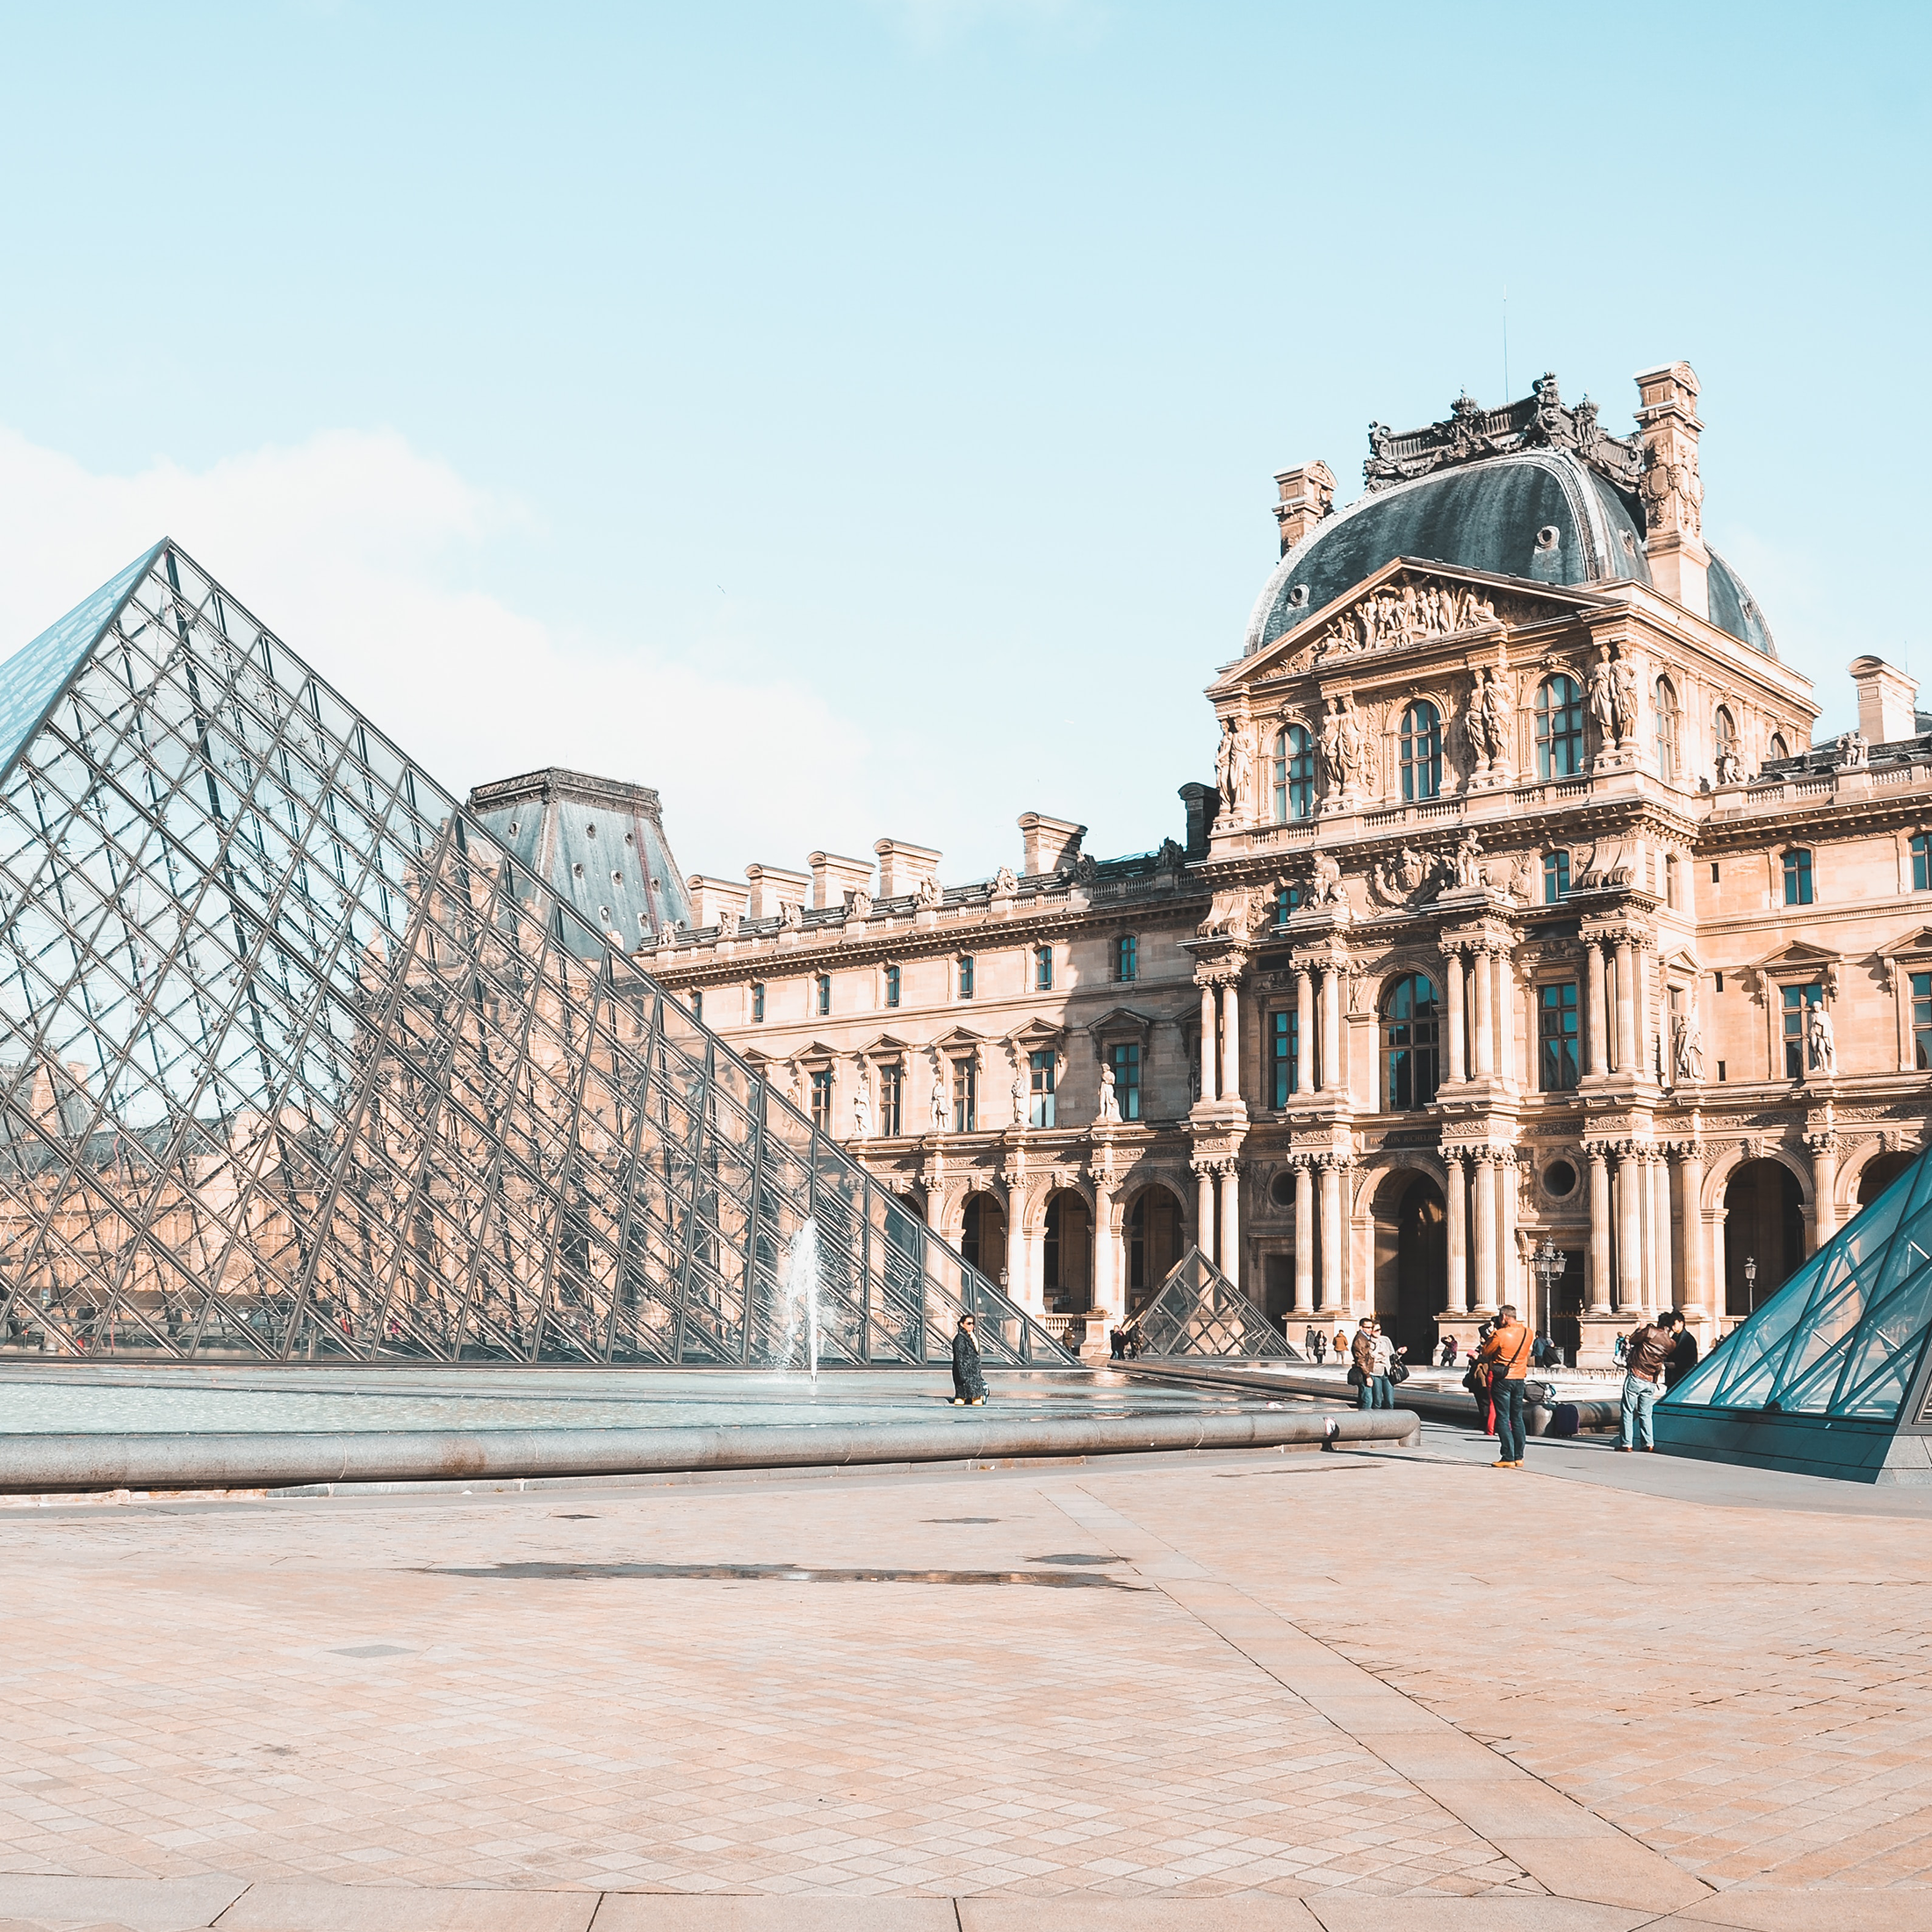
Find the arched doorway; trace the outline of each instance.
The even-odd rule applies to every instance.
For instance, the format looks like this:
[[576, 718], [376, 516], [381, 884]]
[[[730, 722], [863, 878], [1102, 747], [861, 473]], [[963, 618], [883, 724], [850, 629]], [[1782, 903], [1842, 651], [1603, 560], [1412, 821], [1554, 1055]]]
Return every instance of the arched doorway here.
[[1763, 1157], [1745, 1162], [1732, 1172], [1725, 1192], [1726, 1317], [1740, 1320], [1769, 1300], [1804, 1258], [1804, 1228], [1801, 1189], [1794, 1174], [1781, 1161]]
[[961, 1256], [995, 1284], [1006, 1285], [1007, 1243], [1006, 1217], [1002, 1201], [988, 1193], [976, 1192], [968, 1194], [964, 1205], [960, 1245]]
[[1128, 1311], [1130, 1316], [1140, 1313], [1181, 1257], [1181, 1204], [1177, 1196], [1164, 1186], [1154, 1184], [1143, 1188], [1130, 1200], [1124, 1219], [1128, 1275]]
[[1446, 1296], [1446, 1213], [1442, 1187], [1430, 1176], [1400, 1169], [1384, 1178], [1374, 1196], [1375, 1265], [1375, 1310], [1386, 1335], [1405, 1351], [1409, 1364], [1429, 1361], [1439, 1338], [1437, 1320]]
[[1918, 1157], [1914, 1153], [1894, 1152], [1879, 1155], [1868, 1163], [1859, 1176], [1856, 1207], [1862, 1208], [1875, 1200], [1895, 1181], [1913, 1166]]
[[1048, 1312], [1078, 1314], [1092, 1310], [1092, 1215], [1085, 1198], [1071, 1190], [1058, 1190], [1049, 1196], [1045, 1215], [1043, 1250], [1043, 1289]]

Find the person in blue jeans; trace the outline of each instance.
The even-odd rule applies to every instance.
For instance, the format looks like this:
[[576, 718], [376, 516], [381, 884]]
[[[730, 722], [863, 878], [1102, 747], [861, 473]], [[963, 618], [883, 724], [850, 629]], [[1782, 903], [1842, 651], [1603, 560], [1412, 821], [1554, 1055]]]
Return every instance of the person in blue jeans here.
[[1378, 1320], [1373, 1316], [1366, 1316], [1358, 1329], [1352, 1345], [1352, 1360], [1358, 1373], [1359, 1409], [1391, 1409], [1395, 1406], [1388, 1369], [1393, 1358], [1393, 1345], [1381, 1332]]
[[1647, 1323], [1630, 1334], [1623, 1353], [1626, 1369], [1620, 1403], [1620, 1435], [1617, 1448], [1620, 1453], [1654, 1452], [1652, 1410], [1662, 1390], [1662, 1375], [1676, 1348], [1675, 1322], [1677, 1313], [1674, 1310], [1654, 1322]]
[[1479, 1352], [1478, 1361], [1488, 1372], [1500, 1454], [1493, 1467], [1520, 1469], [1524, 1465], [1525, 1436], [1525, 1379], [1533, 1341], [1529, 1330], [1518, 1320], [1514, 1306], [1506, 1304], [1497, 1311], [1496, 1325]]

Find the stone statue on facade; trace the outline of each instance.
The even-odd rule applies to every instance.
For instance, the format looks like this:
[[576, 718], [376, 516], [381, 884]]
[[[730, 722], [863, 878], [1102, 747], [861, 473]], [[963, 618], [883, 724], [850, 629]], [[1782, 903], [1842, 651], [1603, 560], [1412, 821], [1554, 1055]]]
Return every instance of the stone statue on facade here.
[[862, 886], [851, 890], [846, 896], [846, 915], [847, 919], [862, 920], [869, 918], [873, 909], [873, 900], [869, 890]]
[[1331, 854], [1324, 851], [1316, 854], [1313, 863], [1311, 882], [1308, 896], [1308, 904], [1316, 906], [1346, 904], [1340, 865]]
[[936, 906], [941, 903], [942, 889], [935, 874], [926, 874], [919, 878], [915, 895], [917, 904], [921, 907]]
[[1101, 1124], [1121, 1124], [1122, 1120], [1117, 1096], [1115, 1078], [1112, 1065], [1104, 1060], [1100, 1068], [1100, 1091], [1099, 1120]]
[[1715, 762], [1716, 781], [1719, 785], [1730, 785], [1741, 782], [1742, 774], [1741, 762], [1734, 750], [1726, 747], [1718, 753]]
[[1016, 889], [1017, 880], [1011, 868], [1003, 865], [996, 872], [991, 887], [994, 897], [1011, 896]]
[[1486, 884], [1481, 861], [1481, 849], [1480, 840], [1474, 832], [1467, 833], [1455, 849], [1453, 866], [1455, 886], [1458, 890], [1481, 890]]
[[873, 1134], [873, 1114], [869, 1071], [861, 1066], [853, 1100], [854, 1137], [861, 1140], [870, 1139]]
[[1835, 1053], [1833, 1024], [1824, 1006], [1820, 1004], [1809, 1006], [1806, 1027], [1807, 1062], [1810, 1071], [1829, 1077], [1835, 1075]]
[[1217, 784], [1224, 805], [1231, 819], [1238, 821], [1244, 817], [1246, 797], [1252, 764], [1244, 731], [1236, 719], [1225, 719], [1222, 737], [1216, 752]]
[[1027, 1109], [1028, 1090], [1026, 1069], [1016, 1058], [1011, 1089], [1013, 1126], [1019, 1128], [1027, 1125]]
[[1597, 724], [1605, 746], [1614, 746], [1618, 740], [1617, 727], [1616, 672], [1611, 660], [1610, 646], [1600, 644], [1597, 647], [1597, 661], [1589, 673], [1587, 699], [1589, 712]]
[[780, 926], [783, 930], [797, 931], [802, 926], [802, 908], [797, 902], [787, 901], [781, 905], [779, 917]]
[[1330, 790], [1344, 795], [1357, 791], [1364, 777], [1366, 765], [1366, 739], [1351, 699], [1340, 697], [1328, 700], [1329, 709], [1322, 723], [1318, 753]]
[[935, 1072], [930, 1093], [931, 1117], [934, 1131], [940, 1134], [950, 1133], [953, 1129], [951, 1099], [943, 1063]]
[[1676, 1016], [1673, 1021], [1673, 1060], [1676, 1081], [1683, 1084], [1701, 1084], [1704, 1078], [1703, 1045], [1700, 1021], [1694, 1002], [1687, 1013]]
[[1856, 727], [1838, 737], [1835, 743], [1840, 766], [1848, 769], [1865, 768], [1869, 762], [1870, 742]]
[[1636, 740], [1639, 703], [1639, 674], [1636, 664], [1628, 654], [1620, 652], [1612, 667], [1611, 697], [1617, 742], [1619, 746], [1633, 744]]
[[1466, 723], [1470, 746], [1478, 765], [1484, 769], [1492, 768], [1503, 755], [1507, 739], [1508, 700], [1500, 679], [1487, 667], [1479, 667], [1468, 703]]
[[1164, 839], [1155, 855], [1156, 869], [1165, 871], [1178, 870], [1185, 861], [1185, 852], [1179, 843], [1170, 836]]

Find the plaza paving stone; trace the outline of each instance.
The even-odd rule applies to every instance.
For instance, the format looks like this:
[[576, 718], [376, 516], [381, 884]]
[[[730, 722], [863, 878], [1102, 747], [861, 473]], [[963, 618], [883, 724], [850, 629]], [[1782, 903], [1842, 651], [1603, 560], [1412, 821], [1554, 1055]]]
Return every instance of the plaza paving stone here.
[[722, 1932], [773, 1928], [984, 1931], [1619, 1932], [1640, 1926], [1932, 1928], [1932, 1497], [1836, 1506], [1843, 1489], [1535, 1443], [1526, 1473], [1489, 1469], [1484, 1443], [1431, 1430], [1422, 1451], [1157, 1459], [1006, 1470], [562, 1489], [514, 1495], [1, 1510], [0, 1926], [341, 1932]]

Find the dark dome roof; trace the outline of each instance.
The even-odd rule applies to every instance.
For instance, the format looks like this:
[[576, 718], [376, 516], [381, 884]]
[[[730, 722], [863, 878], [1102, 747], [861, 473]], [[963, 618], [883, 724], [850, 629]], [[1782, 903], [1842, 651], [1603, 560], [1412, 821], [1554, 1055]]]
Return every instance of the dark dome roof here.
[[[1520, 451], [1455, 467], [1366, 494], [1321, 524], [1280, 562], [1268, 581], [1251, 621], [1245, 648], [1251, 652], [1269, 645], [1397, 557], [1431, 559], [1512, 577], [1565, 586], [1630, 580], [1651, 585], [1640, 508], [1633, 500], [1567, 450]], [[1710, 619], [1739, 639], [1775, 656], [1763, 616], [1734, 573], [1712, 557]]]

